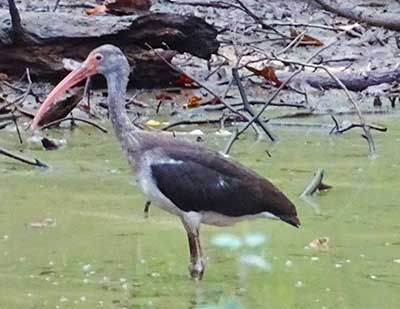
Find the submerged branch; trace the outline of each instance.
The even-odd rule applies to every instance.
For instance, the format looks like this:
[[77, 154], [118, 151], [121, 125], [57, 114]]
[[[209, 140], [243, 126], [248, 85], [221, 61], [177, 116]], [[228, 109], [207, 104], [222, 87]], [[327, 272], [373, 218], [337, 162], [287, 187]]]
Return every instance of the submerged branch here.
[[331, 189], [332, 187], [323, 183], [324, 171], [323, 169], [319, 168], [314, 174], [313, 178], [312, 179], [303, 192], [300, 196], [302, 197], [309, 196], [313, 195], [317, 190], [319, 191]]
[[48, 168], [48, 165], [37, 159], [30, 159], [22, 157], [18, 155], [12, 153], [2, 148], [0, 148], [0, 154], [14, 159], [29, 165], [35, 166], [43, 168]]

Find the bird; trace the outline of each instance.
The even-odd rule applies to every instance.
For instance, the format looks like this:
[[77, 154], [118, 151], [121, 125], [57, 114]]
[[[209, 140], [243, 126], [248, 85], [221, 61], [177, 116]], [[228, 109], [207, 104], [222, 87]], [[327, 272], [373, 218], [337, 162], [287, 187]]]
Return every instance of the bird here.
[[295, 205], [280, 190], [269, 181], [243, 165], [201, 145], [188, 142], [167, 132], [147, 131], [136, 127], [131, 121], [125, 109], [124, 101], [130, 72], [128, 60], [120, 49], [114, 45], [106, 44], [91, 51], [84, 62], [77, 68], [66, 76], [49, 94], [38, 110], [30, 126], [33, 135], [43, 116], [61, 94], [81, 81], [95, 74], [101, 74], [107, 79], [109, 116], [115, 132], [139, 185], [149, 201], [153, 202], [162, 209], [179, 217], [187, 234], [190, 255], [189, 272], [191, 277], [196, 280], [202, 280], [205, 266], [199, 232], [201, 224], [220, 226], [231, 225], [244, 219], [261, 217], [280, 220], [295, 227], [301, 227]]

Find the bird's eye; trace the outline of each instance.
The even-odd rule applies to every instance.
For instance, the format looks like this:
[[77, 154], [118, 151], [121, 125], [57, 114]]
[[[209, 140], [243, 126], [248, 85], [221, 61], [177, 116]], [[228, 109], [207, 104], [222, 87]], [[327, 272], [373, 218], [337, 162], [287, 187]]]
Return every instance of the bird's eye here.
[[96, 53], [95, 58], [97, 61], [101, 61], [103, 59], [103, 55], [99, 54], [97, 54]]

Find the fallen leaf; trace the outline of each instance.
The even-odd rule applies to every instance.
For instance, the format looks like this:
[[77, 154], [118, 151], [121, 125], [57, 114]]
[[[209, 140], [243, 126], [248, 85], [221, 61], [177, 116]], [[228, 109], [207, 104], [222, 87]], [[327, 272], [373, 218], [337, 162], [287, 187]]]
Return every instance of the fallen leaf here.
[[[322, 46], [323, 46], [323, 43], [319, 40], [307, 34], [304, 34], [301, 40], [301, 42], [307, 42], [307, 45]], [[300, 32], [297, 31], [293, 29], [292, 28], [290, 32], [292, 38], [295, 38], [300, 35]]]
[[180, 74], [176, 82], [177, 84], [188, 87], [193, 86], [194, 82], [192, 79], [185, 74]]
[[191, 108], [196, 107], [197, 107], [202, 99], [203, 98], [194, 95], [189, 97], [187, 103], [187, 107]]
[[328, 251], [329, 249], [329, 243], [330, 239], [327, 237], [320, 237], [315, 239], [311, 242], [310, 242], [308, 246], [309, 248], [321, 251]]
[[0, 82], [5, 81], [8, 79], [8, 75], [4, 73], [0, 73]]
[[255, 75], [260, 76], [267, 80], [268, 81], [272, 82], [274, 86], [278, 87], [282, 84], [277, 77], [275, 73], [275, 71], [273, 67], [269, 66], [266, 67], [261, 70], [248, 66], [246, 66], [247, 69], [255, 74]]
[[30, 227], [34, 228], [38, 228], [53, 227], [56, 225], [56, 220], [51, 218], [46, 218], [44, 219], [39, 221], [35, 221], [30, 223]]
[[147, 121], [146, 124], [146, 125], [151, 126], [159, 126], [160, 124], [160, 122], [156, 120], [151, 119]]
[[104, 5], [95, 5], [93, 8], [89, 8], [85, 9], [85, 11], [86, 15], [90, 16], [94, 16], [102, 13], [106, 13], [107, 11], [107, 7]]

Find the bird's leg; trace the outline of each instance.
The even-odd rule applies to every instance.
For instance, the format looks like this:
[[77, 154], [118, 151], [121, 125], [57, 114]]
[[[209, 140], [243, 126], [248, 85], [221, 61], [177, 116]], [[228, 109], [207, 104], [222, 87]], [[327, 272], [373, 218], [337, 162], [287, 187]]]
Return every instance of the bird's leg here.
[[196, 254], [194, 266], [194, 268], [198, 275], [196, 279], [201, 280], [203, 276], [205, 267], [204, 265], [203, 256], [200, 239], [199, 233], [197, 230], [197, 235], [195, 236]]
[[147, 218], [148, 218], [149, 214], [149, 208], [151, 204], [151, 202], [152, 201], [148, 200], [145, 205], [144, 212], [144, 217]]
[[194, 228], [189, 225], [185, 220], [182, 220], [185, 228], [187, 232], [189, 247], [190, 254], [190, 258], [189, 271], [192, 278], [196, 280], [201, 280], [203, 276], [204, 270], [204, 264], [203, 260], [201, 244], [200, 245], [199, 231], [198, 227]]

